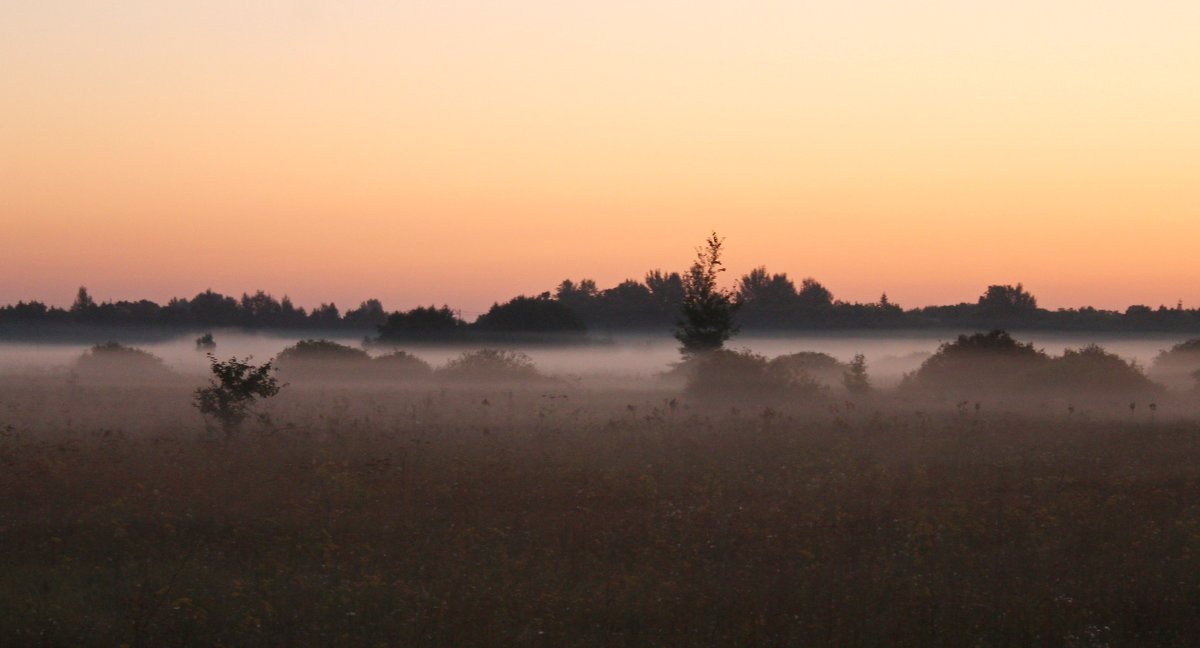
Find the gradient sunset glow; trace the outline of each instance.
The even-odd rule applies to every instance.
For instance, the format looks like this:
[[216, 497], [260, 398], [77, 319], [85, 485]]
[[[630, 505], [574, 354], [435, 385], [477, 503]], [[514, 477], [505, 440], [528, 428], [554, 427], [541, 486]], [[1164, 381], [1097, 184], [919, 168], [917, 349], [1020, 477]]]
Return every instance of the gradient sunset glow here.
[[988, 2], [728, 2], [237, 2], [9, 2], [0, 12], [0, 303], [37, 299], [65, 306], [82, 283], [99, 299], [187, 297], [207, 288], [234, 294], [261, 288], [307, 306], [330, 300], [344, 307], [378, 296], [390, 309], [445, 302], [471, 312], [517, 294], [547, 291], [564, 278], [592, 277], [604, 288], [653, 268], [683, 269], [709, 230], [725, 235], [731, 275], [761, 264], [797, 279], [814, 275], [843, 300], [874, 301], [882, 291], [904, 307], [975, 300], [987, 284], [1024, 282], [1046, 307], [1200, 304], [1200, 2]]

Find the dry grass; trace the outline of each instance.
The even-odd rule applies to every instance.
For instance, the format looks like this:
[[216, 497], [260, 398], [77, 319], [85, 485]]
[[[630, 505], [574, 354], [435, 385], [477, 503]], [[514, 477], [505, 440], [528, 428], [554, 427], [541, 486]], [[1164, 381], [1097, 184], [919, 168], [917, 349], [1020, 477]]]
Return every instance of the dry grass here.
[[48, 381], [7, 384], [0, 403], [0, 549], [0, 645], [643, 646], [670, 645], [1189, 645], [1200, 632], [1200, 435], [1195, 423], [1141, 410], [1118, 419], [966, 411], [916, 412], [901, 406], [703, 413], [672, 404], [668, 393], [369, 391], [289, 389], [271, 407], [275, 430], [254, 432], [228, 444], [205, 439], [184, 386], [145, 391], [56, 385]]

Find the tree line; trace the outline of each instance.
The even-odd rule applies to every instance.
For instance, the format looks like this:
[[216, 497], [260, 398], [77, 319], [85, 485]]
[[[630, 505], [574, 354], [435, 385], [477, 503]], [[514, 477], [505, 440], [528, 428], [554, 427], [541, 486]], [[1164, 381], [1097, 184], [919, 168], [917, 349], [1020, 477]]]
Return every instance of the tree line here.
[[[347, 310], [326, 302], [310, 310], [262, 291], [234, 297], [208, 290], [189, 298], [174, 298], [162, 305], [149, 300], [96, 302], [85, 288], [80, 288], [71, 307], [64, 309], [33, 301], [0, 306], [0, 328], [11, 331], [21, 327], [90, 326], [158, 328], [194, 330], [218, 328], [332, 330], [378, 335], [381, 340], [450, 339], [479, 335], [612, 333], [619, 332], [668, 332], [680, 323], [686, 282], [696, 279], [685, 273], [651, 270], [641, 280], [631, 279], [601, 290], [593, 279], [564, 280], [552, 291], [493, 304], [488, 311], [469, 322], [448, 305], [418, 307], [404, 311], [386, 311], [379, 299], [369, 299]], [[1200, 331], [1200, 310], [1175, 307], [1134, 305], [1122, 311], [1090, 308], [1048, 310], [1040, 307], [1036, 298], [1021, 285], [989, 285], [975, 302], [905, 309], [882, 294], [878, 301], [866, 303], [839, 300], [819, 281], [808, 277], [797, 283], [785, 273], [772, 273], [762, 266], [740, 276], [726, 292], [737, 306], [737, 320], [744, 332], [852, 329], [988, 328], [1096, 331]]]

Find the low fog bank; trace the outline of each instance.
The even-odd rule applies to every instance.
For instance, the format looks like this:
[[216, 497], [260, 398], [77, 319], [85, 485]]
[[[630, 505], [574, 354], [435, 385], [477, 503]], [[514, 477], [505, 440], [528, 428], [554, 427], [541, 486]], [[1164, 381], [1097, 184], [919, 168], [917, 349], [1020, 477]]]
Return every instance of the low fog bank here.
[[[842, 362], [850, 362], [856, 354], [864, 354], [876, 386], [895, 386], [905, 373], [913, 371], [943, 343], [954, 340], [961, 331], [898, 331], [894, 332], [766, 336], [740, 336], [727, 345], [732, 349], [747, 350], [770, 358], [802, 352], [824, 353]], [[644, 335], [622, 335], [592, 338], [589, 344], [506, 344], [495, 347], [526, 353], [546, 375], [619, 378], [649, 378], [671, 369], [680, 359], [677, 342], [666, 334], [660, 336]], [[186, 374], [207, 373], [206, 351], [223, 358], [251, 356], [259, 362], [267, 361], [304, 337], [248, 333], [242, 330], [214, 331], [215, 348], [198, 348], [194, 336], [127, 344], [159, 356], [168, 368]], [[1188, 339], [1177, 335], [1069, 334], [1050, 332], [1013, 332], [1014, 336], [1056, 356], [1066, 349], [1094, 344], [1148, 369], [1160, 353]], [[0, 342], [0, 372], [69, 370], [80, 355], [93, 345], [108, 342], [107, 338], [79, 344], [42, 344], [18, 342]], [[366, 348], [374, 356], [400, 349], [435, 367], [466, 352], [476, 350], [486, 345], [430, 345], [410, 344], [396, 347], [374, 345]], [[363, 339], [333, 335], [324, 338], [346, 346], [363, 348]], [[1184, 383], [1176, 375], [1175, 386]]]
[[[998, 331], [960, 336], [932, 347], [922, 338], [757, 339], [755, 348], [719, 351], [682, 362], [673, 346], [639, 339], [602, 347], [516, 350], [439, 348], [367, 349], [328, 340], [291, 341], [253, 336], [218, 338], [213, 360], [252, 353], [273, 363], [284, 392], [260, 403], [265, 429], [313, 426], [313, 421], [406, 421], [414, 425], [452, 419], [485, 427], [502, 418], [511, 426], [641, 417], [653, 423], [717, 416], [826, 420], [837, 417], [939, 415], [978, 417], [1002, 413], [1058, 420], [1116, 419], [1147, 422], [1195, 418], [1200, 411], [1200, 341], [1177, 342], [1161, 352], [1157, 340], [1127, 340], [1114, 348], [1156, 349], [1148, 373], [1139, 362], [1094, 344], [1065, 348], [1058, 354]], [[0, 377], [0, 424], [39, 428], [177, 429], [199, 431], [211, 426], [193, 407], [194, 391], [212, 382], [206, 350], [178, 342], [141, 349], [108, 342], [88, 349], [25, 347], [7, 356]], [[865, 354], [847, 355], [862, 348], [873, 350], [875, 361]], [[833, 351], [793, 351], [806, 346]]]

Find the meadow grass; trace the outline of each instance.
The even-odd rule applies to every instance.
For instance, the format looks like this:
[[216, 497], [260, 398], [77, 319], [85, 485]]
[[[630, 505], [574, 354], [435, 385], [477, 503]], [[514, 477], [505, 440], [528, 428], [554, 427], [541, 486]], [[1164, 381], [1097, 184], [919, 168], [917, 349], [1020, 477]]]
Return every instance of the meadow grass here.
[[1139, 411], [1124, 417], [906, 408], [901, 404], [807, 409], [692, 409], [664, 392], [287, 389], [269, 409], [274, 423], [224, 443], [205, 434], [183, 388], [142, 390], [33, 384], [10, 385], [0, 406], [0, 645], [411, 646], [1189, 645], [1200, 632], [1200, 430], [1191, 419]]

